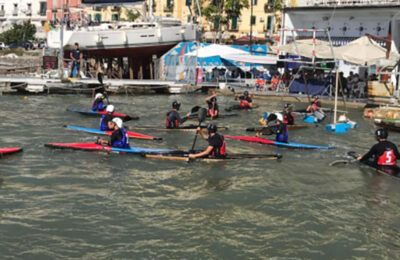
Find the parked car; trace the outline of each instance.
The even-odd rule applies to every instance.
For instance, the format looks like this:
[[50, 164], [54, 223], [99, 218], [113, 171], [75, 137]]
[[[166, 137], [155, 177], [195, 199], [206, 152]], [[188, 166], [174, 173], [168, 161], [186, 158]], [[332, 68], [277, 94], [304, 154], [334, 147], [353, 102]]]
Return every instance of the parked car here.
[[47, 42], [45, 41], [40, 41], [37, 46], [38, 49], [42, 49], [47, 47]]
[[0, 42], [0, 50], [2, 50], [6, 48], [7, 47], [4, 42]]
[[20, 43], [13, 43], [9, 45], [10, 50], [11, 49], [16, 48], [23, 48], [27, 50], [35, 48], [34, 47], [34, 45], [30, 42], [24, 42]]

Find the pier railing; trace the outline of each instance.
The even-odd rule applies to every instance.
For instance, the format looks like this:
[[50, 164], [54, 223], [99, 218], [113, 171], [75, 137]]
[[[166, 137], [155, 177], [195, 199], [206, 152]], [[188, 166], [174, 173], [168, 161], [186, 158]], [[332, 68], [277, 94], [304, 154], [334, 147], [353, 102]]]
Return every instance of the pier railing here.
[[344, 7], [365, 6], [385, 6], [400, 5], [400, 0], [284, 0], [284, 5], [286, 8], [305, 7]]

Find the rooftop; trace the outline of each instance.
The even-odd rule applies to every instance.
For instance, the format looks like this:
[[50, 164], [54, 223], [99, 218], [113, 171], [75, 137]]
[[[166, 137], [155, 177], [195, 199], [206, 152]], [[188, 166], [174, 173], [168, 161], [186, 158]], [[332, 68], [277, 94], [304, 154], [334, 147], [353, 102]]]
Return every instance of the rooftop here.
[[295, 8], [299, 7], [302, 8], [306, 7], [307, 8], [331, 8], [336, 7], [336, 8], [359, 7], [369, 7], [373, 6], [377, 7], [381, 6], [384, 7], [400, 5], [400, 0], [284, 0], [284, 8]]

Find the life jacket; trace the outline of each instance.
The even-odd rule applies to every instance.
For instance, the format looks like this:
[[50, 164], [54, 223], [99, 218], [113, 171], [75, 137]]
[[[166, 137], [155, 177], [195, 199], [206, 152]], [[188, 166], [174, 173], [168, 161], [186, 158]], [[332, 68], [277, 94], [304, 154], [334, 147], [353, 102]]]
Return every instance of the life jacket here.
[[241, 108], [245, 108], [249, 107], [249, 102], [247, 100], [243, 99], [240, 101], [240, 106]]
[[166, 128], [171, 129], [179, 128], [179, 120], [177, 118], [173, 119], [171, 119], [169, 118], [170, 114], [174, 111], [171, 111], [167, 113], [165, 117], [166, 124]]
[[391, 149], [386, 151], [380, 156], [379, 157], [377, 163], [379, 165], [396, 165], [396, 157], [393, 150]]
[[293, 114], [288, 113], [290, 114], [288, 114], [284, 113], [283, 119], [284, 117], [283, 123], [289, 125], [293, 125], [294, 123], [294, 118]]
[[[287, 143], [288, 141], [288, 128], [286, 124], [284, 124], [285, 131], [282, 133], [278, 133], [276, 136], [276, 141], [280, 142], [284, 142]], [[276, 130], [278, 127], [280, 126], [276, 126]]]
[[221, 147], [214, 147], [210, 154], [212, 156], [216, 157], [225, 156], [226, 154], [226, 144], [224, 140], [223, 136], [216, 134], [216, 136], [222, 140], [222, 144]]
[[206, 115], [210, 116], [213, 116], [214, 117], [216, 113], [216, 110], [214, 108], [210, 108], [209, 110], [208, 108], [208, 114]]
[[120, 148], [125, 149], [130, 149], [129, 143], [129, 139], [126, 130], [122, 128], [120, 128], [120, 130], [122, 134], [122, 139], [114, 142], [113, 144], [112, 142], [112, 147]]
[[95, 100], [92, 104], [92, 111], [104, 111], [104, 105], [102, 100], [99, 99]]

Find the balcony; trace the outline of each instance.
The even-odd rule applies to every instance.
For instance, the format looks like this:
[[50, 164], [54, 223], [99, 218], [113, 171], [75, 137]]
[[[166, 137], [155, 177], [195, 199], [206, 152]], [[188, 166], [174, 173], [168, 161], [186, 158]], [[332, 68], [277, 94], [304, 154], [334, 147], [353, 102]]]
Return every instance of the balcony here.
[[5, 10], [0, 10], [0, 17], [4, 17], [5, 15]]
[[393, 6], [400, 5], [400, 0], [284, 0], [284, 8], [309, 7], [352, 7], [373, 6]]
[[25, 16], [32, 16], [32, 10], [26, 10], [25, 14], [27, 15]]
[[14, 16], [18, 16], [18, 9], [14, 9], [12, 12], [13, 17]]

